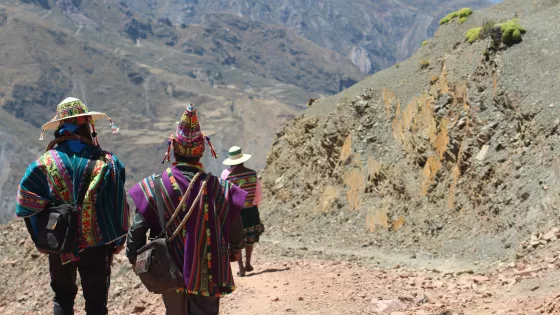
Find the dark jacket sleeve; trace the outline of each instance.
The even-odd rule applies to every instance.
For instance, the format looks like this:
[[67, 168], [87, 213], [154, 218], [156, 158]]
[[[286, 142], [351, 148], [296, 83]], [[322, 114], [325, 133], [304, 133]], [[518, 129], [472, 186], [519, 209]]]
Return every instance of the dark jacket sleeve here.
[[230, 228], [230, 249], [234, 250], [234, 251], [243, 249], [245, 246], [245, 232], [243, 228], [242, 219], [240, 213], [239, 215], [238, 213], [237, 218], [234, 219]]
[[147, 240], [147, 233], [149, 230], [148, 224], [140, 213], [141, 212], [136, 211], [133, 221], [128, 233], [127, 240], [126, 251], [126, 255], [132, 265], [136, 262], [136, 254], [138, 250], [146, 244]]

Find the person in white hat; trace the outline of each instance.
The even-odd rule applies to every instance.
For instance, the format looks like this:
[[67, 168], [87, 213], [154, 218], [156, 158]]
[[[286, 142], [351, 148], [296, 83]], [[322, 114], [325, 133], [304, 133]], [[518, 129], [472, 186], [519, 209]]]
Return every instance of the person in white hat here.
[[239, 269], [238, 276], [244, 277], [246, 272], [250, 272], [254, 270], [251, 264], [252, 253], [254, 244], [259, 241], [259, 237], [264, 231], [264, 227], [261, 221], [258, 208], [262, 199], [262, 191], [261, 184], [257, 176], [257, 172], [244, 166], [244, 163], [251, 159], [251, 154], [243, 154], [242, 150], [239, 146], [234, 146], [229, 149], [229, 157], [222, 163], [230, 167], [222, 172], [221, 178], [232, 182], [237, 186], [246, 191], [248, 194], [245, 200], [244, 208], [241, 213], [244, 229], [246, 234], [245, 238], [246, 244], [245, 248], [246, 256], [245, 265], [241, 254], [238, 259]]

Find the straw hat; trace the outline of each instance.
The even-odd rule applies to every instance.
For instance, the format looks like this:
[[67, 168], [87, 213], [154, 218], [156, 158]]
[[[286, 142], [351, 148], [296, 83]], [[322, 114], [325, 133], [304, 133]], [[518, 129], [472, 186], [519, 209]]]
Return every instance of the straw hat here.
[[42, 126], [42, 130], [41, 141], [43, 138], [45, 130], [55, 130], [61, 125], [62, 121], [69, 119], [90, 116], [92, 124], [96, 120], [103, 119], [103, 118], [107, 119], [110, 123], [114, 133], [118, 133], [118, 128], [106, 114], [101, 112], [89, 111], [85, 104], [81, 100], [71, 97], [67, 97], [69, 98], [64, 99], [61, 103], [57, 105], [57, 112], [53, 119]]
[[229, 157], [225, 160], [224, 160], [223, 164], [229, 166], [233, 166], [241, 164], [249, 160], [252, 156], [253, 155], [247, 154], [243, 154], [241, 148], [237, 146], [234, 146], [229, 149]]

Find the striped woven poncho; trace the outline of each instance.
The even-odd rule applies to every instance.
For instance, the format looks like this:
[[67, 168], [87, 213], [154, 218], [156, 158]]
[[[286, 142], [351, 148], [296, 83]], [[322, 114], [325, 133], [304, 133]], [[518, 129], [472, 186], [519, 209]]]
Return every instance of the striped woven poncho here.
[[73, 203], [81, 188], [82, 178], [89, 163], [96, 163], [92, 176], [91, 182], [84, 199], [82, 210], [79, 215], [78, 238], [78, 245], [74, 253], [62, 255], [63, 264], [79, 259], [79, 252], [88, 248], [116, 242], [121, 243], [128, 230], [129, 216], [129, 208], [124, 187], [125, 179], [125, 167], [116, 157], [109, 153], [104, 154], [106, 159], [90, 160], [94, 153], [95, 148], [87, 146], [78, 153], [73, 153], [67, 143], [61, 143], [56, 148], [45, 153], [28, 167], [19, 185], [16, 202], [16, 215], [21, 218], [30, 218], [32, 226], [34, 222], [34, 215], [40, 212], [49, 204], [59, 205]]
[[[238, 217], [242, 209], [247, 193], [229, 182], [211, 175], [204, 194], [202, 206], [197, 206], [187, 222], [184, 229], [172, 242], [172, 253], [178, 265], [182, 267], [186, 292], [190, 294], [208, 296], [220, 296], [230, 293], [235, 290], [228, 252], [230, 228], [234, 219]], [[195, 174], [201, 170], [201, 166], [196, 166], [188, 164], [179, 164], [166, 170], [159, 176], [151, 175], [134, 186], [129, 192], [139, 212], [148, 224], [152, 235], [157, 235], [161, 229], [158, 221], [155, 185], [156, 180], [162, 182], [164, 204], [165, 208], [165, 221], [169, 220], [175, 211]], [[206, 179], [206, 173], [194, 184], [192, 192], [176, 220], [172, 223], [167, 232], [169, 236], [173, 233], [192, 204], [201, 186], [201, 182]]]

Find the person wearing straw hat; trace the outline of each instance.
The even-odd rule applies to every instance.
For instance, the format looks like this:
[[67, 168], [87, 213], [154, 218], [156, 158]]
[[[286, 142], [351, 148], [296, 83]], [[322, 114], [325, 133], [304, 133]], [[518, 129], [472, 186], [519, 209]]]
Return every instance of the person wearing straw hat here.
[[246, 272], [252, 272], [254, 268], [251, 264], [252, 253], [254, 244], [259, 241], [259, 237], [264, 231], [264, 227], [261, 222], [258, 208], [262, 198], [262, 190], [260, 182], [255, 171], [244, 166], [244, 163], [251, 159], [251, 154], [244, 154], [239, 146], [234, 146], [229, 149], [229, 157], [223, 161], [224, 165], [232, 167], [224, 170], [221, 175], [222, 179], [230, 181], [248, 193], [244, 204], [244, 208], [241, 213], [244, 228], [246, 235], [245, 241], [246, 241], [245, 251], [246, 255], [245, 264], [243, 264], [243, 259], [241, 254], [238, 260], [239, 270], [238, 275], [242, 277], [245, 276]]
[[[175, 163], [160, 174], [149, 176], [130, 189], [129, 193], [137, 209], [128, 237], [126, 253], [132, 265], [136, 265], [137, 251], [146, 244], [146, 232], [150, 232], [151, 238], [160, 234], [165, 225], [164, 234], [170, 235], [170, 253], [176, 264], [182, 271], [184, 279], [184, 288], [162, 294], [167, 315], [181, 315], [185, 314], [210, 315], [219, 313], [219, 298], [234, 291], [235, 287], [230, 262], [235, 260], [239, 252], [244, 246], [244, 232], [240, 215], [247, 193], [228, 181], [224, 180], [205, 172], [200, 160], [205, 150], [205, 139], [213, 157], [218, 158], [209, 138], [200, 129], [196, 107], [190, 103], [178, 124], [176, 132], [168, 138], [168, 148], [162, 163], [170, 161], [170, 151], [172, 147]], [[165, 223], [158, 221], [162, 211]], [[200, 203], [194, 203], [201, 193]]]
[[[104, 119], [108, 120], [114, 133], [118, 132], [116, 125], [103, 113], [89, 111], [83, 102], [75, 98], [67, 98], [57, 105], [57, 115], [42, 127], [41, 140], [47, 130], [54, 130], [55, 139], [49, 143], [46, 152], [28, 167], [19, 185], [16, 201], [16, 216], [25, 219], [33, 240], [42, 253], [48, 253], [51, 287], [54, 292], [54, 315], [74, 314], [74, 302], [78, 289], [76, 283], [77, 271], [79, 271], [85, 300], [85, 310], [87, 314], [107, 314], [107, 300], [109, 289], [112, 257], [123, 249], [128, 229], [129, 208], [126, 197], [125, 185], [125, 168], [115, 155], [101, 149], [95, 130], [95, 120]], [[40, 233], [42, 218], [55, 218], [53, 208], [66, 204], [74, 205], [77, 219], [68, 231], [77, 231], [77, 235], [68, 235], [70, 247], [64, 250], [48, 250], [40, 246], [46, 242], [52, 244], [49, 239], [41, 239], [45, 236]], [[51, 228], [62, 225], [57, 221]]]

